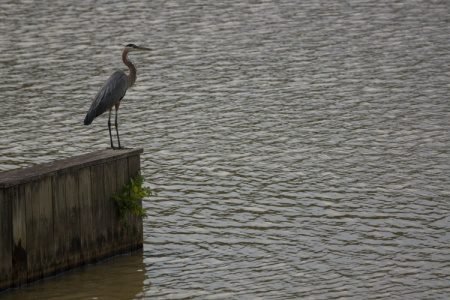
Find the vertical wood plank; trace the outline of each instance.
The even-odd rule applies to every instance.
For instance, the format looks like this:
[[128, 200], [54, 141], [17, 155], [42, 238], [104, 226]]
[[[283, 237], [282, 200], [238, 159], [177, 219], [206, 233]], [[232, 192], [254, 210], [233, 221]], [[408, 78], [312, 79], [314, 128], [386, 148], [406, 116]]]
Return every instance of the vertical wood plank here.
[[95, 251], [93, 251], [94, 245], [93, 219], [92, 212], [92, 204], [91, 181], [91, 172], [90, 168], [84, 168], [79, 171], [79, 176], [78, 187], [79, 193], [80, 215], [80, 243], [81, 249], [80, 258], [83, 263], [91, 263], [95, 262]]
[[36, 194], [36, 186], [40, 185], [40, 182], [28, 182], [25, 187], [26, 209], [26, 215], [27, 237], [27, 281], [30, 282], [42, 278], [42, 266], [40, 250], [40, 242], [37, 232], [39, 228], [38, 216], [40, 207], [39, 199]]
[[[48, 175], [47, 177], [38, 182], [33, 183], [31, 191], [31, 195], [35, 200], [39, 202], [39, 210], [36, 216], [37, 217], [39, 226], [35, 231], [39, 245], [40, 253], [40, 257], [42, 268], [42, 276], [43, 278], [54, 275], [55, 271], [54, 257], [55, 257], [53, 212], [52, 189], [52, 178]], [[30, 233], [30, 230], [26, 231]]]
[[27, 260], [28, 276], [27, 281], [32, 282], [54, 274], [54, 251], [55, 249], [53, 237], [53, 223], [52, 190], [52, 178], [48, 176], [38, 181], [32, 181], [26, 184], [25, 189], [26, 200], [27, 232]]
[[76, 172], [70, 172], [62, 174], [57, 174], [54, 178], [53, 183], [54, 197], [53, 196], [55, 241], [56, 269], [58, 273], [80, 265], [80, 232], [78, 194], [78, 177]]
[[117, 182], [116, 184], [117, 170], [116, 161], [112, 161], [104, 165], [104, 180], [105, 196], [103, 200], [104, 202], [104, 207], [106, 216], [107, 216], [105, 225], [107, 232], [106, 245], [108, 256], [112, 255], [116, 252], [116, 248], [120, 241], [118, 241], [118, 225], [116, 219], [117, 210], [114, 199], [112, 197], [113, 194], [117, 192]]
[[141, 169], [140, 164], [140, 157], [139, 155], [135, 155], [127, 158], [128, 159], [129, 169], [129, 176], [131, 177], [135, 177]]
[[91, 251], [94, 258], [94, 262], [99, 261], [107, 257], [106, 246], [106, 239], [107, 235], [106, 224], [106, 217], [104, 205], [105, 192], [104, 189], [104, 164], [100, 164], [91, 167], [91, 179], [92, 219], [93, 221], [92, 226], [94, 245]]
[[26, 217], [26, 209], [25, 190], [24, 185], [18, 185], [10, 189], [12, 202], [12, 216], [13, 232], [12, 230], [13, 238], [12, 267], [14, 286], [17, 287], [27, 283], [27, 240]]
[[[129, 252], [131, 249], [131, 240], [128, 234], [128, 230], [125, 227], [120, 221], [118, 213], [115, 214], [116, 218], [115, 223], [117, 224], [119, 236], [118, 239], [120, 241], [116, 249], [117, 254]], [[127, 158], [117, 160], [117, 175], [116, 179], [117, 185], [117, 193], [121, 193], [123, 189], [124, 185], [128, 185], [130, 181], [129, 179], [128, 162]], [[116, 210], [118, 209], [116, 204]]]
[[80, 223], [80, 214], [78, 182], [78, 171], [68, 172], [69, 173], [64, 174], [65, 180], [65, 196], [67, 203], [68, 229], [67, 233], [69, 236], [68, 266], [69, 269], [75, 268], [80, 266], [81, 262], [80, 258], [81, 254]]
[[[131, 250], [135, 250], [143, 247], [143, 222], [142, 218], [132, 214], [130, 222], [131, 229], [130, 227], [129, 233], [131, 240]], [[136, 176], [140, 170], [140, 156], [138, 155], [128, 157], [129, 173], [131, 178]], [[142, 199], [136, 202], [140, 205], [142, 205]]]
[[56, 173], [52, 178], [52, 197], [54, 225], [55, 259], [54, 261], [55, 265], [55, 272], [58, 273], [64, 272], [68, 270], [68, 265], [69, 237], [67, 232], [69, 232], [68, 217], [68, 205], [65, 195], [65, 176]]
[[0, 256], [0, 292], [4, 290], [8, 289], [13, 286], [12, 267], [12, 219], [11, 215], [12, 213], [12, 209], [11, 198], [7, 197], [7, 189], [0, 189]]

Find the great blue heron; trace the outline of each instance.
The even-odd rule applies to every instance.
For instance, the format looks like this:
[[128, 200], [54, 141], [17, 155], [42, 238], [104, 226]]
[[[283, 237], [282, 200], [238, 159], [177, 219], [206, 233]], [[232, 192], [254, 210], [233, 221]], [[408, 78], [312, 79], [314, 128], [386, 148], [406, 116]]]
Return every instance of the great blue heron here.
[[84, 125], [89, 125], [98, 116], [109, 110], [109, 114], [108, 125], [112, 150], [116, 149], [113, 144], [111, 129], [111, 122], [110, 120], [113, 106], [115, 109], [115, 125], [119, 148], [121, 148], [119, 136], [117, 116], [120, 102], [125, 95], [127, 89], [133, 85], [136, 80], [136, 68], [131, 60], [128, 59], [128, 52], [140, 50], [143, 51], [152, 51], [152, 49], [133, 44], [128, 44], [124, 49], [122, 55], [122, 59], [125, 65], [127, 65], [129, 69], [129, 75], [122, 71], [115, 71], [112, 75], [104, 84], [95, 97], [88, 112], [84, 121]]

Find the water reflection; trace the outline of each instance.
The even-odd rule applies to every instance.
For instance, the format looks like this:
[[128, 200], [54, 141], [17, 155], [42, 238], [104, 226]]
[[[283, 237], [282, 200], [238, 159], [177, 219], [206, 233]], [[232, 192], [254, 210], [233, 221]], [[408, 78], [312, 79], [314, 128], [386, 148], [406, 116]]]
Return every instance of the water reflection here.
[[143, 285], [146, 280], [145, 271], [145, 265], [143, 261], [142, 250], [129, 255], [119, 256], [94, 265], [86, 266], [57, 276], [52, 278], [43, 280], [29, 286], [20, 288], [1, 294], [1, 299], [9, 300], [18, 299], [125, 299], [131, 299], [143, 297], [144, 292]]
[[2, 73], [0, 111], [0, 171], [4, 171], [108, 147], [106, 117], [85, 128], [81, 123], [94, 94], [113, 71], [124, 67], [119, 56], [123, 46], [134, 41], [157, 49], [149, 58], [135, 57], [139, 77], [121, 105], [121, 142], [128, 147], [143, 147], [142, 166], [147, 180], [159, 195], [143, 201], [151, 217], [145, 221], [144, 280], [137, 298], [153, 297], [246, 298], [416, 298], [445, 299], [449, 292], [449, 178], [450, 162], [448, 150], [450, 128], [448, 50], [448, 9], [446, 1], [363, 1], [337, 2], [315, 1], [211, 1], [87, 2], [82, 6], [66, 3], [38, 3], [2, 2], [1, 7], [7, 21], [0, 23], [5, 43], [0, 43]]

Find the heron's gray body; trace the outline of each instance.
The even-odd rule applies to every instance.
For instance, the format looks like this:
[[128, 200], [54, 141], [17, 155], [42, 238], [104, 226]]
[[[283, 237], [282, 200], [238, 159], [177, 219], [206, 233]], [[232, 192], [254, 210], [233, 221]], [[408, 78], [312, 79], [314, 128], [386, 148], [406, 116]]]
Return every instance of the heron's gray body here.
[[127, 88], [127, 76], [125, 72], [121, 71], [115, 71], [112, 75], [104, 84], [95, 97], [88, 112], [84, 121], [84, 125], [90, 125], [94, 119], [105, 112], [111, 110], [125, 95]]

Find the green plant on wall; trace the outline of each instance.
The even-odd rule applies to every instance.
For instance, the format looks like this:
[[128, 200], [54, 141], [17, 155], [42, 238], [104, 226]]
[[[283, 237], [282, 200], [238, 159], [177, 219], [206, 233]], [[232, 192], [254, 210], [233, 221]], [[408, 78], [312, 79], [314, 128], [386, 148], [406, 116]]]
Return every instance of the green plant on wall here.
[[146, 211], [136, 202], [144, 197], [149, 197], [153, 194], [150, 188], [142, 186], [143, 182], [143, 178], [140, 172], [136, 176], [130, 179], [130, 183], [128, 185], [124, 184], [124, 187], [121, 193], [112, 195], [118, 207], [119, 216], [120, 220], [124, 226], [128, 229], [131, 227], [127, 221], [126, 217], [132, 213], [143, 218], [147, 217]]

